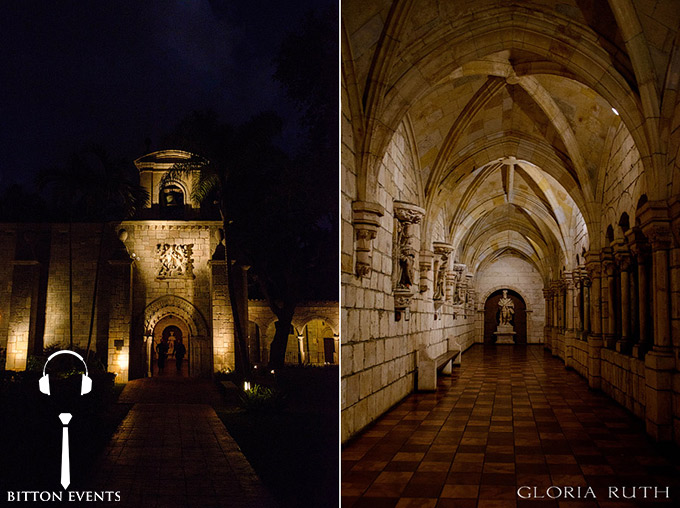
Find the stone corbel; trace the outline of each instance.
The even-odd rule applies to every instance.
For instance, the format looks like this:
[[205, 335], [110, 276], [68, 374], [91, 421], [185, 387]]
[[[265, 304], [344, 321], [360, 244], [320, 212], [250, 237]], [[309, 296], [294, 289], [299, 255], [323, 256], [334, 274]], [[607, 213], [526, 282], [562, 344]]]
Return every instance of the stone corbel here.
[[382, 206], [376, 203], [365, 202], [361, 201], [356, 201], [352, 203], [353, 217], [353, 224], [355, 235], [355, 243], [356, 261], [355, 268], [357, 276], [362, 277], [370, 277], [372, 254], [372, 241], [376, 237], [380, 222], [380, 217], [384, 216], [384, 210]]
[[[420, 282], [419, 289], [420, 293], [424, 293], [429, 290], [428, 273], [433, 270], [433, 265], [434, 255], [432, 251], [424, 250], [420, 252], [420, 260], [419, 264], [420, 272]], [[435, 276], [436, 279], [436, 273]]]

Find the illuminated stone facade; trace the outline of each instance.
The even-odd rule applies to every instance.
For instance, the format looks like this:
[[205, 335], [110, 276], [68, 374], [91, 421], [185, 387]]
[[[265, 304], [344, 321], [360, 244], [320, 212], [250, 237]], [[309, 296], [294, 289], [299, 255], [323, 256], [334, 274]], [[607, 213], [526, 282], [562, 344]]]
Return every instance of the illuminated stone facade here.
[[[205, 220], [205, 213], [189, 200], [192, 177], [161, 185], [161, 177], [173, 164], [187, 160], [192, 155], [179, 151], [163, 151], [150, 154], [135, 161], [140, 173], [140, 180], [150, 193], [151, 200], [139, 219], [107, 224], [0, 224], [0, 346], [6, 354], [5, 368], [15, 370], [24, 370], [29, 355], [51, 345], [68, 346], [72, 322], [74, 346], [86, 348], [92, 320], [91, 347], [117, 376], [117, 382], [153, 375], [154, 351], [166, 328], [171, 327], [181, 333], [188, 352], [189, 376], [203, 376], [234, 367], [235, 351], [233, 319], [227, 287], [227, 270], [222, 243], [221, 220]], [[318, 302], [300, 306], [296, 312], [289, 363], [337, 363], [338, 341], [338, 302]], [[254, 301], [245, 306], [253, 314], [248, 347], [252, 362], [264, 364], [273, 336], [274, 316], [263, 302]], [[95, 276], [100, 273], [96, 304], [91, 321]], [[325, 345], [331, 355], [319, 355], [317, 351]], [[68, 300], [72, 292], [72, 311]]]

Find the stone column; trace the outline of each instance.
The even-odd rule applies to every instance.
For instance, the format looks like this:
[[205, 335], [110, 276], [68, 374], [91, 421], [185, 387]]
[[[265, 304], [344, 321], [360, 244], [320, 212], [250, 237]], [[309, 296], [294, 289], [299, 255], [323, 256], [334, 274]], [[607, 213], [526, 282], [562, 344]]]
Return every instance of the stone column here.
[[575, 337], [574, 318], [574, 296], [575, 290], [573, 272], [565, 272], [564, 275], [563, 282], [565, 290], [566, 319], [564, 337], [564, 357], [565, 365], [568, 369], [573, 366], [573, 342]]
[[236, 366], [236, 358], [235, 351], [236, 345], [234, 324], [228, 287], [227, 272], [227, 262], [223, 259], [214, 259], [209, 262], [212, 329], [213, 343], [213, 363], [215, 372], [227, 369], [234, 370]]
[[646, 202], [638, 213], [642, 229], [649, 240], [652, 252], [652, 297], [654, 342], [653, 349], [645, 357], [645, 378], [646, 384], [645, 405], [646, 430], [656, 441], [667, 441], [672, 439], [672, 374], [675, 364], [671, 341], [669, 251], [671, 244], [670, 226], [665, 202]]
[[551, 311], [551, 294], [550, 289], [544, 287], [543, 291], [543, 295], [545, 300], [545, 312], [544, 335], [544, 346], [549, 346], [550, 341], [551, 325], [552, 314]]
[[602, 262], [607, 282], [607, 316], [605, 320], [604, 335], [604, 343], [607, 348], [613, 348], [616, 342], [615, 303], [615, 268], [613, 258], [609, 249], [604, 249]]
[[603, 346], [601, 313], [600, 309], [601, 301], [601, 272], [600, 253], [596, 251], [589, 251], [586, 255], [586, 268], [588, 272], [591, 283], [590, 300], [590, 312], [591, 316], [590, 321], [591, 326], [588, 335], [588, 382], [590, 388], [597, 389], [601, 388], [601, 350]]
[[620, 248], [615, 254], [615, 258], [620, 270], [620, 305], [621, 327], [621, 334], [616, 343], [616, 351], [623, 353], [629, 353], [631, 344], [631, 328], [630, 324], [631, 320], [630, 287], [630, 278], [631, 261], [630, 254], [624, 248]]
[[637, 264], [637, 289], [637, 294], [633, 294], [631, 301], [635, 302], [634, 309], [637, 313], [636, 321], [637, 327], [633, 329], [633, 333], [637, 332], [637, 340], [632, 348], [632, 355], [640, 359], [651, 347], [651, 338], [648, 333], [650, 320], [649, 298], [647, 268], [647, 262], [649, 251], [649, 246], [639, 227], [633, 227], [627, 234], [631, 252]]
[[591, 329], [591, 313], [590, 308], [591, 304], [590, 295], [591, 280], [587, 273], [582, 274], [583, 302], [583, 339], [586, 340]]
[[376, 237], [380, 223], [380, 219], [384, 214], [384, 209], [380, 204], [362, 201], [356, 201], [352, 203], [353, 217], [353, 223], [355, 234], [355, 249], [356, 257], [355, 270], [358, 277], [370, 277], [372, 266], [372, 241]]

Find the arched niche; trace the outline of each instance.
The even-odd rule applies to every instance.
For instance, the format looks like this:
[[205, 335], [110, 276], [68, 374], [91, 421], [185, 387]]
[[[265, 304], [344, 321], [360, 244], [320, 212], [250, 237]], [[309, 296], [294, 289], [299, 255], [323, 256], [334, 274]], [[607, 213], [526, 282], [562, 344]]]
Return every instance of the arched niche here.
[[183, 340], [187, 350], [186, 358], [189, 366], [189, 376], [194, 377], [209, 377], [212, 373], [212, 341], [207, 322], [198, 309], [190, 302], [180, 297], [173, 295], [166, 295], [155, 300], [146, 307], [143, 314], [143, 328], [146, 345], [144, 358], [140, 360], [146, 364], [147, 375], [152, 374], [151, 363], [154, 359], [155, 339], [158, 334], [162, 334], [166, 326], [173, 325], [181, 329], [184, 335]]
[[498, 304], [499, 300], [503, 297], [503, 291], [507, 290], [507, 296], [511, 299], [514, 304], [514, 315], [511, 323], [516, 333], [515, 338], [515, 344], [527, 344], [528, 328], [527, 309], [526, 299], [516, 290], [506, 287], [495, 289], [484, 297], [484, 309], [483, 344], [494, 344], [497, 338], [493, 335], [498, 326], [500, 310]]

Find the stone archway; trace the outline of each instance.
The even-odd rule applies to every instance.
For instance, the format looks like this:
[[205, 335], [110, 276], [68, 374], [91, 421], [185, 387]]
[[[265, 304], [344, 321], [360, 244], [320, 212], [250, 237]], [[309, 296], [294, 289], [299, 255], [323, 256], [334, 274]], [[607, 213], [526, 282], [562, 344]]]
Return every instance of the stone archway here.
[[484, 311], [483, 340], [483, 344], [491, 344], [495, 343], [495, 338], [493, 334], [496, 329], [498, 321], [498, 302], [503, 295], [503, 291], [507, 290], [507, 296], [513, 301], [515, 313], [512, 322], [515, 333], [515, 344], [527, 344], [527, 308], [526, 301], [518, 291], [507, 287], [503, 287], [493, 291], [484, 298]]
[[212, 343], [210, 332], [206, 320], [197, 308], [188, 301], [180, 297], [172, 295], [166, 295], [155, 300], [146, 307], [143, 316], [143, 324], [145, 347], [144, 362], [146, 366], [147, 377], [152, 374], [151, 363], [153, 357], [154, 337], [163, 328], [168, 325], [178, 326], [186, 335], [185, 345], [187, 349], [188, 374], [192, 377], [209, 377], [213, 372]]

